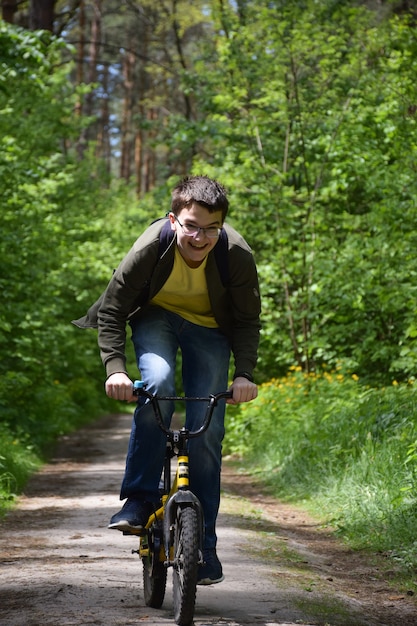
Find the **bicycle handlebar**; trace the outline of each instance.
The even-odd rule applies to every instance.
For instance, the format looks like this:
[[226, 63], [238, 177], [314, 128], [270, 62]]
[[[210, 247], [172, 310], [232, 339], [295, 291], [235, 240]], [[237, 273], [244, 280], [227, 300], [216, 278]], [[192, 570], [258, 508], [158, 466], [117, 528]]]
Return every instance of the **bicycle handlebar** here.
[[229, 390], [210, 395], [206, 397], [169, 396], [160, 396], [153, 394], [146, 390], [146, 384], [142, 381], [136, 380], [133, 385], [133, 395], [140, 397], [144, 397], [151, 403], [157, 423], [160, 428], [167, 436], [172, 437], [176, 432], [166, 427], [163, 421], [160, 410], [159, 401], [174, 401], [190, 402], [194, 401], [207, 403], [206, 413], [202, 425], [195, 431], [182, 431], [185, 435], [187, 439], [196, 437], [203, 433], [209, 426], [214, 409], [220, 400], [233, 397], [233, 392]]

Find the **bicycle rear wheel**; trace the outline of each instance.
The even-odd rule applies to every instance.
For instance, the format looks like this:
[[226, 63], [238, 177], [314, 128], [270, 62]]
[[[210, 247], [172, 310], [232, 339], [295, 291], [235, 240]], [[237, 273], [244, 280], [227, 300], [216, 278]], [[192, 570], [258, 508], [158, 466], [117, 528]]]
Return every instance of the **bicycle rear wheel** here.
[[148, 554], [142, 557], [143, 573], [143, 583], [145, 604], [153, 608], [159, 608], [162, 606], [165, 594], [167, 578], [167, 569], [160, 558], [162, 547], [160, 536], [149, 531], [148, 540]]
[[174, 538], [174, 556], [173, 579], [174, 609], [174, 616], [176, 624], [183, 626], [190, 626], [193, 622], [198, 574], [199, 548], [199, 526], [198, 515], [196, 509], [190, 506], [178, 510]]

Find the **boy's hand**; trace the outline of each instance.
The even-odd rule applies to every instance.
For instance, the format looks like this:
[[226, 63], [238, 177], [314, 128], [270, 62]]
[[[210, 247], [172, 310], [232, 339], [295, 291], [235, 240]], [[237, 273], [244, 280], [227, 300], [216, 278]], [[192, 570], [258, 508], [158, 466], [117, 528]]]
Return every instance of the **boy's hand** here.
[[105, 384], [105, 389], [107, 396], [116, 400], [123, 401], [132, 402], [137, 400], [136, 396], [133, 395], [133, 384], [129, 377], [124, 372], [118, 372], [109, 376]]
[[256, 398], [258, 394], [258, 390], [256, 384], [243, 377], [237, 377], [233, 382], [229, 389], [233, 392], [233, 398], [225, 401], [229, 404], [237, 404], [243, 402], [248, 402]]

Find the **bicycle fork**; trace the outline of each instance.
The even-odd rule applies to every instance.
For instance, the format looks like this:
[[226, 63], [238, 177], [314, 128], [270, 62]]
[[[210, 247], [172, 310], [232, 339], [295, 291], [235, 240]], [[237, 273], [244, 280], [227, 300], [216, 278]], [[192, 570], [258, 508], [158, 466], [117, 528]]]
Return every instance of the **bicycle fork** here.
[[201, 504], [198, 498], [189, 490], [189, 463], [188, 454], [184, 453], [178, 453], [178, 464], [176, 477], [174, 485], [175, 491], [169, 498], [166, 503], [164, 508], [163, 527], [164, 547], [166, 560], [165, 565], [170, 566], [175, 564], [172, 558], [171, 548], [173, 544], [173, 534], [178, 516], [183, 508], [192, 507], [197, 511], [199, 534], [199, 564], [203, 564], [204, 517]]

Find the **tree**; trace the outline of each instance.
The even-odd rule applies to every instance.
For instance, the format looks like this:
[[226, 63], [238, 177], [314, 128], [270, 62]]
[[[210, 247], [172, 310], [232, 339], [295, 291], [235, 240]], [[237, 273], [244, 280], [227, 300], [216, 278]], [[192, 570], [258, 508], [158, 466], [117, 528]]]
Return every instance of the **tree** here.
[[214, 175], [231, 188], [232, 203], [231, 221], [246, 235], [258, 257], [264, 297], [264, 322], [261, 364], [266, 372], [279, 373], [295, 362], [307, 371], [342, 360], [350, 369], [373, 376], [407, 376], [415, 369], [417, 324], [411, 303], [414, 297], [413, 232], [415, 185], [416, 108], [415, 67], [417, 56], [413, 15], [409, 19], [402, 2], [391, 2], [372, 8], [366, 3], [303, 0], [297, 3], [212, 0], [209, 4], [184, 0], [105, 2], [87, 0], [69, 5], [57, 1], [54, 28], [58, 33], [65, 22], [65, 36], [77, 46], [77, 62], [72, 79], [80, 88], [76, 107], [80, 131], [79, 151], [80, 166], [93, 152], [107, 170], [132, 185], [143, 202], [149, 197], [165, 198], [165, 181], [192, 171]]
[[54, 13], [55, 5], [57, 0], [31, 0], [30, 7], [30, 26], [31, 30], [47, 30], [53, 33], [54, 17]]
[[[80, 342], [71, 331], [70, 324], [84, 274], [86, 243], [98, 227], [93, 218], [93, 209], [100, 213], [99, 190], [102, 184], [92, 161], [83, 168], [75, 164], [71, 148], [78, 133], [77, 121], [72, 115], [76, 94], [68, 79], [68, 70], [62, 62], [64, 44], [45, 31], [33, 33], [0, 22], [0, 187], [0, 201], [2, 208], [2, 224], [0, 240], [2, 306], [0, 312], [0, 346], [2, 353], [0, 368], [0, 396], [2, 428], [7, 427], [29, 439], [32, 446], [44, 435], [45, 440], [52, 440], [73, 411], [72, 420], [77, 421], [76, 400], [90, 384], [90, 393], [98, 380], [96, 359], [88, 358], [87, 346], [95, 337], [85, 338], [84, 350], [79, 350]], [[87, 217], [84, 229], [80, 217], [83, 212]], [[86, 372], [96, 372], [91, 382]]]
[[[212, 4], [214, 11], [220, 7], [216, 44], [218, 57], [194, 78], [195, 90], [200, 92], [198, 106], [206, 112], [199, 131], [206, 151], [194, 165], [198, 170], [211, 159], [210, 170], [235, 189], [233, 205], [240, 208], [233, 218], [257, 251], [263, 287], [264, 317], [262, 364], [269, 373], [284, 370], [294, 361], [307, 371], [343, 359], [350, 369], [371, 377], [408, 375], [415, 367], [413, 341], [408, 335], [415, 332], [414, 315], [409, 303], [413, 288], [414, 269], [410, 262], [414, 240], [412, 224], [404, 218], [404, 206], [412, 221], [415, 180], [414, 154], [416, 142], [414, 107], [416, 93], [413, 79], [415, 58], [414, 32], [404, 18], [380, 22], [379, 15], [365, 8], [353, 7], [348, 3], [247, 3], [243, 13], [224, 3]], [[400, 354], [408, 354], [408, 369]]]
[[2, 10], [2, 19], [7, 22], [12, 24], [14, 21], [14, 16], [18, 9], [18, 0], [4, 0], [1, 4]]

